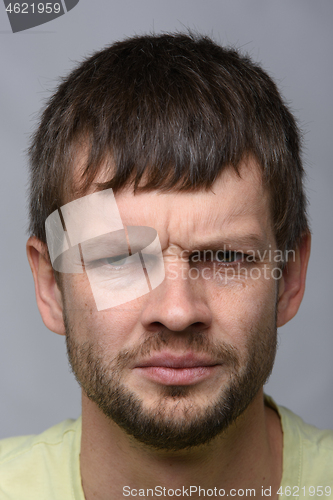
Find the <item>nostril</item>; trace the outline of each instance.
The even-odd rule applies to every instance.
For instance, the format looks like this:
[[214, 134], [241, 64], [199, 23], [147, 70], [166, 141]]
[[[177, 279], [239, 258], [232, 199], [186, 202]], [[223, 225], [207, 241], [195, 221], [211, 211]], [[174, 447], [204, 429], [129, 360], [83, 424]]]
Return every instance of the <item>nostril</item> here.
[[165, 327], [162, 323], [155, 321], [150, 323], [147, 329], [150, 330], [156, 331], [160, 331], [164, 329]]

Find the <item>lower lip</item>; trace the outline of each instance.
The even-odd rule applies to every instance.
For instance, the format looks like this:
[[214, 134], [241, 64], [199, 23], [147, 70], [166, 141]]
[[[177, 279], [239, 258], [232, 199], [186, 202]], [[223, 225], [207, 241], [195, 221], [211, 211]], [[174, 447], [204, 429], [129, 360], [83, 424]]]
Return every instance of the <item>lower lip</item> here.
[[182, 368], [175, 368], [155, 366], [143, 367], [138, 367], [134, 370], [139, 370], [144, 376], [156, 382], [166, 385], [192, 385], [202, 381], [210, 377], [216, 369], [218, 365], [212, 366], [205, 366]]

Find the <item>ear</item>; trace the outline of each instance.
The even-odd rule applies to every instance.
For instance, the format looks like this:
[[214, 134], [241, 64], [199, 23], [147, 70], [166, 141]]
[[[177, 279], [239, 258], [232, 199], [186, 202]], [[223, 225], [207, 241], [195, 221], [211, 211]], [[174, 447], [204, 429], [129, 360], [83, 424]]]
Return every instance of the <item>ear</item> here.
[[302, 237], [300, 245], [294, 250], [289, 252], [288, 260], [283, 271], [283, 275], [279, 283], [279, 294], [277, 320], [277, 326], [280, 327], [284, 325], [296, 315], [302, 300], [304, 293], [307, 267], [310, 254], [311, 242], [311, 235], [307, 232]]
[[47, 250], [47, 245], [34, 236], [29, 238], [26, 248], [29, 262], [34, 279], [37, 304], [44, 323], [50, 330], [61, 335], [65, 335], [65, 329], [62, 311], [63, 309], [61, 293], [57, 285], [52, 267]]

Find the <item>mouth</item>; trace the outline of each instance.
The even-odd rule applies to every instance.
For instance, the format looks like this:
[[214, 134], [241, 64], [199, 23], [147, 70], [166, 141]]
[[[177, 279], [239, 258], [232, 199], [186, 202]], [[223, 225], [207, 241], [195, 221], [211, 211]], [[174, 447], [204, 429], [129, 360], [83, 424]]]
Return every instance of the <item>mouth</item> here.
[[133, 368], [137, 373], [152, 381], [165, 385], [192, 385], [205, 380], [213, 375], [213, 374], [221, 364], [204, 356], [197, 355], [190, 353], [186, 355], [178, 356], [166, 353], [160, 353], [146, 360], [140, 362]]

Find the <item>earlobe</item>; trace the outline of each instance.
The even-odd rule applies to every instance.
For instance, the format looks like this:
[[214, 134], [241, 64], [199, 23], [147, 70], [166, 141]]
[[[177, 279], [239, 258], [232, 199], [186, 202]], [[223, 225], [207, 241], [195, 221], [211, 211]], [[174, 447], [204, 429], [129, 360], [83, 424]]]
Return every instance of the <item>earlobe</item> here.
[[279, 284], [279, 294], [277, 320], [277, 326], [280, 327], [284, 325], [296, 315], [302, 300], [304, 293], [307, 267], [310, 254], [311, 242], [311, 237], [310, 233], [305, 233], [302, 237], [300, 245], [295, 250], [290, 252], [288, 260], [283, 271], [283, 275]]
[[28, 239], [27, 246], [27, 255], [34, 279], [37, 304], [44, 323], [50, 330], [61, 335], [65, 335], [65, 330], [63, 318], [62, 303], [62, 296], [56, 282], [52, 266], [48, 256], [46, 244], [33, 236]]

